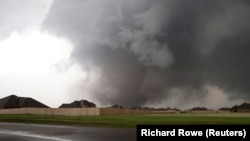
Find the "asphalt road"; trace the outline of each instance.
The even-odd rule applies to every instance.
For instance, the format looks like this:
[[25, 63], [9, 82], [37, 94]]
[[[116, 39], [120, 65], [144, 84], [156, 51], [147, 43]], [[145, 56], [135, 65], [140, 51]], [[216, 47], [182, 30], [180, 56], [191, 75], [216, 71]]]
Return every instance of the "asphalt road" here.
[[91, 127], [86, 127], [64, 126], [49, 125], [31, 124], [8, 123], [7, 123], [0, 122], [0, 140], [7, 141], [136, 141], [136, 129], [129, 129], [113, 128]]

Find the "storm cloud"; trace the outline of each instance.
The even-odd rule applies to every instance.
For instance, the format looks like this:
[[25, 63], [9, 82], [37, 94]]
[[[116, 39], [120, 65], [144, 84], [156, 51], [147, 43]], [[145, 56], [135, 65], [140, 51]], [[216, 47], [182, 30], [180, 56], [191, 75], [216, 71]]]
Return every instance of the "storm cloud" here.
[[79, 86], [82, 92], [78, 94], [83, 96], [87, 94], [103, 104], [120, 104], [128, 107], [145, 105], [150, 104], [156, 105], [160, 103], [164, 105], [180, 107], [194, 103], [202, 104], [206, 99], [208, 94], [212, 88], [218, 89], [227, 95], [230, 99], [250, 99], [250, 61], [250, 41], [250, 3], [245, 0], [202, 1], [198, 0], [185, 1], [179, 0], [129, 0], [125, 1], [121, 0], [56, 0], [51, 7], [43, 23], [43, 30], [59, 36], [67, 38], [73, 43], [74, 47], [71, 57], [81, 66], [83, 71], [88, 74], [87, 78], [81, 81]]
[[2, 40], [8, 37], [13, 32], [26, 32], [32, 28], [42, 23], [43, 19], [44, 19], [46, 14], [44, 14], [48, 11], [49, 7], [49, 6], [52, 2], [52, 0], [48, 0], [45, 2], [42, 0], [33, 1], [31, 0], [24, 0], [20, 3], [15, 0], [10, 0], [6, 1], [0, 1], [0, 16], [1, 20], [0, 25], [0, 32], [1, 32], [0, 36], [0, 40]]

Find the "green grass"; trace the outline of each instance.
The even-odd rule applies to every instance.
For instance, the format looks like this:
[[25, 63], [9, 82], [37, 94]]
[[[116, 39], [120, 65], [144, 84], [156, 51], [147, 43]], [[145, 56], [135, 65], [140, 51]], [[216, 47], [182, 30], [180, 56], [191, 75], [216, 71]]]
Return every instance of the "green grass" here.
[[137, 124], [163, 124], [167, 125], [180, 124], [250, 124], [250, 114], [233, 113], [231, 114], [202, 114], [185, 113], [181, 114], [169, 114], [147, 115], [141, 115], [119, 116], [58, 116], [36, 115], [0, 115], [0, 121], [3, 122], [31, 123], [46, 124], [62, 125], [85, 126], [111, 127], [126, 128], [135, 128]]

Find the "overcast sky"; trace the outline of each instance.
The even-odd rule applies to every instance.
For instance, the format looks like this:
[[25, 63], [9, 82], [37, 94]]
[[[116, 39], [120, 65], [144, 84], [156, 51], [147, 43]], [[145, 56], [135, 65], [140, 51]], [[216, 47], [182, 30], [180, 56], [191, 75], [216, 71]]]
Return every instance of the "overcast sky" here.
[[0, 0], [0, 98], [11, 94], [34, 98], [51, 107], [57, 107], [64, 103], [69, 103], [75, 100], [86, 99], [95, 103], [99, 106], [107, 106], [118, 104], [126, 107], [141, 106], [188, 108], [196, 106], [212, 108], [219, 108], [250, 101], [250, 23], [250, 3], [246, 0], [237, 0], [208, 1], [192, 0], [188, 1], [176, 0], [51, 0]]

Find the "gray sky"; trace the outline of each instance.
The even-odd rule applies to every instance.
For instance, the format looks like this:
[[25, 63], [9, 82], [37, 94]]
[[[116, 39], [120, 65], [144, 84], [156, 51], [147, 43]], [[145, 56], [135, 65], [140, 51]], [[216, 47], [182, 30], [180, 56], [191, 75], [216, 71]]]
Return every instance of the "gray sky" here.
[[250, 101], [250, 73], [249, 53], [250, 27], [250, 3], [246, 0], [201, 1], [197, 0], [186, 1], [176, 0], [101, 0], [23, 0], [21, 4], [14, 0], [1, 0], [0, 5], [0, 67], [0, 96], [3, 97], [13, 93], [20, 96], [27, 96], [35, 98], [52, 107], [58, 107], [61, 103], [75, 100], [86, 99], [94, 102], [99, 106], [106, 106], [118, 104], [128, 107], [141, 106], [189, 108], [195, 106], [205, 106], [209, 108], [218, 108]]

